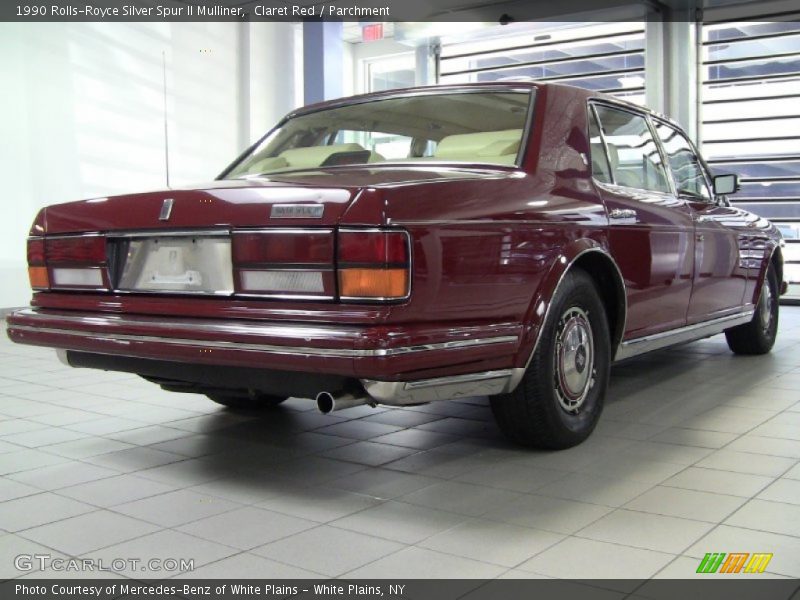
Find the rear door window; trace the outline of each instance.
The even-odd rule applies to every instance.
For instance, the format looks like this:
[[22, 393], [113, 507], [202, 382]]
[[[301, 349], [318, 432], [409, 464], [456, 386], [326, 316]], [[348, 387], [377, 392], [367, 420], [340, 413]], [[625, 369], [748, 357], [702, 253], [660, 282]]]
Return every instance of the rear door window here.
[[608, 153], [608, 159], [614, 183], [626, 187], [663, 193], [671, 193], [666, 171], [659, 150], [644, 116], [634, 112], [598, 104], [595, 108]]

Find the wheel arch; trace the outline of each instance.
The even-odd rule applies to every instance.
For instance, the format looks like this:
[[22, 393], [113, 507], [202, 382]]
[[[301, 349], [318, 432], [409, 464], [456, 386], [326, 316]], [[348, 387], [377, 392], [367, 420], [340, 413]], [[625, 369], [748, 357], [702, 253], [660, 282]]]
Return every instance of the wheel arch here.
[[773, 248], [769, 260], [766, 265], [765, 270], [765, 274], [770, 265], [774, 266], [778, 280], [779, 289], [781, 289], [784, 279], [784, 259], [782, 249], [780, 244], [776, 244]]
[[753, 291], [752, 299], [746, 299], [746, 301], [751, 301], [755, 304], [760, 296], [764, 282], [765, 282], [770, 266], [775, 268], [778, 284], [778, 296], [780, 296], [783, 290], [784, 274], [784, 259], [780, 243], [776, 243], [765, 250], [764, 258], [760, 269], [757, 283]]
[[526, 336], [520, 350], [518, 365], [527, 368], [539, 343], [542, 325], [547, 319], [554, 295], [567, 273], [576, 268], [585, 270], [596, 284], [602, 302], [605, 308], [611, 334], [611, 357], [613, 361], [623, 337], [627, 315], [627, 296], [623, 277], [619, 268], [611, 255], [597, 240], [584, 238], [576, 241], [565, 248], [542, 281], [534, 297], [527, 315], [525, 325]]

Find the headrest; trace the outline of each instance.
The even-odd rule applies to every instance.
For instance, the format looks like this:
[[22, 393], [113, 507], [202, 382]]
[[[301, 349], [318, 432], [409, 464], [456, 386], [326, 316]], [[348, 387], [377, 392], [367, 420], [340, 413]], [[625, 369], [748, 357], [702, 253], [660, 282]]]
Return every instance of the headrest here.
[[283, 158], [279, 156], [274, 157], [269, 157], [256, 162], [247, 169], [248, 174], [255, 174], [262, 173], [287, 167], [288, 165], [287, 161]]
[[479, 157], [494, 157], [517, 153], [522, 135], [522, 129], [506, 130], [453, 135], [447, 136], [440, 141], [435, 152], [435, 157], [439, 159], [473, 159]]
[[333, 154], [344, 152], [356, 152], [365, 150], [362, 146], [356, 143], [349, 143], [347, 144], [339, 144], [298, 148], [291, 149], [280, 153], [279, 157], [285, 159], [289, 167], [296, 168], [308, 168], [317, 167], [323, 164], [327, 158]]

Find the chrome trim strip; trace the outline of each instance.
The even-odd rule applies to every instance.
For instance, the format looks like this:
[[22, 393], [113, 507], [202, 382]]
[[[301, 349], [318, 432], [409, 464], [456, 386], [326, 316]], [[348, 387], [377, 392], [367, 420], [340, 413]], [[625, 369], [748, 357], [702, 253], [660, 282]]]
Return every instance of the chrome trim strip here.
[[270, 228], [256, 227], [237, 227], [232, 230], [232, 236], [240, 233], [251, 234], [255, 233], [260, 234], [296, 234], [321, 233], [334, 234], [334, 229], [330, 227], [309, 227], [305, 228], [301, 227], [274, 227]]
[[[776, 252], [780, 251], [781, 260], [783, 263], [785, 272], [785, 260], [782, 248], [785, 247], [785, 240], [781, 237], [778, 243], [775, 244], [770, 253], [765, 264], [764, 275], [763, 279], [759, 282], [761, 286], [765, 282], [771, 264]], [[781, 297], [780, 289], [786, 281], [784, 276], [781, 281], [778, 282], [779, 290], [778, 296]], [[766, 257], [766, 252], [764, 252], [764, 257]], [[776, 271], [776, 277], [778, 274], [776, 269]], [[759, 288], [759, 294], [760, 292], [760, 286]]]
[[339, 349], [285, 346], [167, 337], [124, 334], [107, 334], [96, 332], [81, 332], [66, 329], [13, 325], [8, 328], [13, 331], [62, 335], [79, 338], [85, 338], [116, 342], [148, 342], [202, 348], [215, 348], [244, 351], [251, 351], [278, 354], [309, 356], [321, 356], [345, 358], [382, 357], [437, 350], [450, 350], [517, 341], [516, 336], [507, 336], [469, 340], [463, 340], [414, 346], [380, 349]]
[[63, 349], [56, 349], [56, 355], [60, 363], [64, 364], [63, 365], [71, 367], [71, 365], [68, 359], [68, 354], [67, 350]]
[[335, 300], [335, 296], [329, 295], [295, 294], [289, 293], [280, 293], [274, 294], [270, 293], [244, 292], [235, 292], [235, 297], [240, 298], [265, 299], [305, 300], [310, 301], [322, 301], [329, 302]]
[[525, 371], [520, 368], [473, 373], [415, 381], [381, 381], [362, 379], [361, 382], [367, 395], [380, 404], [399, 406], [412, 405], [434, 401], [477, 396], [490, 396], [508, 392], [514, 388], [510, 385]]
[[[399, 220], [387, 219], [387, 223], [391, 225], [402, 226], [448, 225], [532, 225], [545, 226], [548, 222], [541, 220], [516, 220], [468, 219], [421, 220]], [[592, 224], [581, 224], [588, 227]]]
[[467, 374], [446, 377], [405, 382], [404, 389], [409, 390], [425, 388], [446, 384], [451, 384], [478, 381], [508, 377], [512, 374], [512, 369], [501, 370]]
[[[165, 319], [161, 320], [153, 319], [150, 323], [143, 321], [157, 328], [172, 330], [184, 330], [190, 332], [201, 331], [212, 334], [254, 334], [284, 336], [286, 331], [290, 330], [301, 337], [311, 337], [317, 335], [331, 335], [331, 327], [295, 326], [289, 326], [262, 324], [257, 321], [250, 322], [220, 322], [196, 320], [177, 321]], [[123, 315], [113, 314], [91, 314], [83, 313], [75, 315], [63, 314], [48, 314], [32, 308], [26, 308], [12, 313], [24, 317], [32, 317], [41, 322], [68, 322], [90, 327], [94, 326], [135, 325], [142, 322], [126, 319]]]
[[205, 229], [183, 230], [157, 230], [117, 231], [108, 231], [105, 235], [108, 239], [127, 238], [136, 238], [145, 237], [150, 238], [173, 237], [211, 237], [230, 236], [232, 230], [228, 229]]
[[31, 236], [27, 239], [57, 240], [60, 239], [72, 239], [79, 238], [100, 237], [105, 235], [100, 232], [78, 232], [74, 233], [68, 233], [51, 235], [37, 236]]
[[676, 329], [634, 339], [622, 343], [614, 360], [619, 361], [673, 345], [694, 341], [715, 335], [731, 327], [747, 323], [753, 318], [754, 311], [750, 310], [694, 324]]
[[[9, 330], [36, 333], [48, 333], [67, 336], [112, 341], [155, 342], [202, 348], [212, 347], [216, 348], [286, 354], [341, 357], [383, 357], [430, 351], [462, 349], [488, 345], [517, 342], [517, 336], [499, 336], [484, 338], [477, 338], [410, 346], [401, 346], [393, 348], [363, 349], [344, 348], [338, 349], [209, 340], [151, 335], [140, 335], [109, 332], [81, 331], [56, 327], [42, 327], [10, 324]], [[255, 324], [247, 326], [232, 325], [188, 324], [159, 322], [156, 328], [183, 330], [190, 333], [198, 330], [218, 334], [244, 333], [249, 334], [259, 333], [280, 336], [289, 331], [302, 334], [302, 329], [307, 329], [307, 335], [301, 337], [309, 337], [314, 334], [325, 334], [328, 330], [311, 328], [262, 326]], [[113, 323], [126, 323], [121, 319], [110, 319], [102, 317], [79, 317], [59, 316], [50, 320], [67, 320], [86, 326], [96, 326]], [[28, 309], [16, 313], [48, 320], [47, 317]]]

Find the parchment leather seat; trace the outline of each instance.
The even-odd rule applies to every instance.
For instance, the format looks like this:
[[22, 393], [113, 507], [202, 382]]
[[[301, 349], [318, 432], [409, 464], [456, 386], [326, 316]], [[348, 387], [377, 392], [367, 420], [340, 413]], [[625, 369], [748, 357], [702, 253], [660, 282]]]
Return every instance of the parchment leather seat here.
[[505, 130], [445, 136], [439, 143], [433, 157], [438, 160], [451, 160], [513, 164], [518, 152], [522, 135], [522, 129]]

